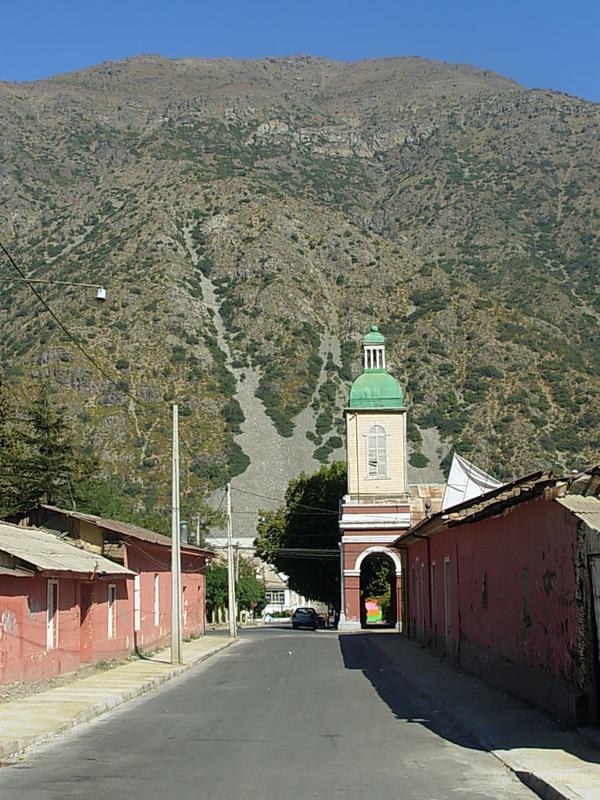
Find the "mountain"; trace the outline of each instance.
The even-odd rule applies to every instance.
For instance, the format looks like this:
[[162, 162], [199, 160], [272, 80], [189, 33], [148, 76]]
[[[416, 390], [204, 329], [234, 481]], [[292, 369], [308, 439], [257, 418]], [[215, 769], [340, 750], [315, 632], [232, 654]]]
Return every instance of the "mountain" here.
[[[123, 475], [134, 502], [154, 510], [169, 507], [171, 402], [180, 404], [183, 490], [193, 500], [221, 487], [231, 475], [241, 490], [280, 498], [289, 478], [343, 453], [342, 411], [352, 377], [359, 372], [359, 344], [374, 311], [388, 345], [388, 363], [408, 393], [413, 480], [440, 480], [452, 448], [501, 479], [544, 465], [573, 469], [597, 458], [600, 427], [600, 106], [553, 91], [530, 91], [490, 71], [411, 58], [345, 63], [303, 56], [252, 61], [181, 59], [142, 56], [28, 84], [0, 83], [0, 237], [30, 277], [105, 285], [108, 299], [99, 304], [92, 289], [36, 284], [64, 326], [104, 371], [91, 364], [4, 260], [0, 293], [1, 357], [6, 379], [18, 398], [27, 396], [33, 381], [47, 376], [70, 411], [80, 442], [96, 446], [107, 473]], [[272, 502], [238, 493], [238, 530], [252, 529], [254, 510]]]

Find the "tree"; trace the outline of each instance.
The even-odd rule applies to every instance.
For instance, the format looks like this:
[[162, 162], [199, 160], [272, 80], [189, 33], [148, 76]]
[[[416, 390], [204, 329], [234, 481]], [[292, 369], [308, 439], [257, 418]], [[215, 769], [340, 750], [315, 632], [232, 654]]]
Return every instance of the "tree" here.
[[289, 483], [285, 498], [285, 505], [273, 511], [261, 512], [255, 544], [257, 555], [288, 576], [290, 588], [310, 598], [327, 602], [339, 608], [340, 601], [338, 544], [340, 537], [338, 523], [339, 500], [346, 491], [346, 464], [335, 461], [331, 466], [324, 466], [309, 477], [305, 472]]
[[[264, 583], [256, 577], [252, 563], [246, 559], [240, 558], [238, 576], [236, 583], [236, 598], [238, 610], [245, 610], [252, 611], [257, 614], [261, 613], [266, 603]], [[206, 602], [208, 609], [212, 612], [219, 608], [228, 608], [228, 569], [226, 565], [221, 563], [210, 563], [206, 569]]]
[[12, 429], [9, 423], [9, 417], [11, 410], [8, 398], [5, 389], [2, 370], [0, 366], [0, 515], [7, 515], [16, 509], [18, 493], [15, 481], [18, 470], [16, 464], [17, 460], [16, 445]]
[[16, 504], [18, 510], [25, 510], [41, 503], [73, 505], [75, 500], [75, 487], [98, 470], [94, 457], [76, 452], [72, 444], [72, 433], [65, 415], [65, 409], [54, 405], [47, 384], [41, 383], [30, 407], [25, 410], [27, 427], [19, 433], [20, 452], [15, 455], [15, 472], [14, 483], [17, 494]]
[[219, 608], [225, 608], [228, 604], [228, 571], [225, 565], [218, 563], [209, 563], [206, 568], [206, 604], [209, 610], [212, 612]]
[[391, 567], [388, 558], [372, 557], [366, 559], [363, 564], [361, 579], [361, 593], [366, 599], [371, 597], [378, 598], [390, 595]]
[[238, 578], [236, 584], [236, 597], [238, 610], [248, 610], [260, 614], [266, 605], [265, 590], [264, 583], [256, 577], [254, 568], [251, 562], [246, 559], [240, 558]]

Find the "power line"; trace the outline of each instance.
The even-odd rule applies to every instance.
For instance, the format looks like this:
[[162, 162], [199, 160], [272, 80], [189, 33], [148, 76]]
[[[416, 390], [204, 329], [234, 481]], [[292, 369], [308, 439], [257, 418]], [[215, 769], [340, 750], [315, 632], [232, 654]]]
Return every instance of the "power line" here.
[[[238, 492], [264, 499], [272, 500], [281, 504], [285, 504], [285, 499], [276, 498], [247, 490], [241, 489], [232, 485], [231, 488]], [[296, 506], [309, 509], [326, 514], [334, 514], [338, 517], [338, 511], [321, 507], [317, 507], [301, 503]]]
[[339, 549], [333, 549], [299, 548], [282, 548], [274, 552], [281, 554], [303, 554], [321, 556], [334, 556], [339, 557]]
[[140, 403], [148, 408], [151, 406], [146, 401], [138, 399], [118, 381], [113, 378], [83, 346], [63, 323], [51, 307], [29, 279], [26, 274], [16, 262], [1, 240], [0, 241], [0, 248], [7, 258], [9, 262], [27, 284], [30, 289], [59, 327], [68, 338], [82, 354], [95, 368], [101, 374], [113, 385], [136, 403]]
[[[324, 510], [323, 511], [305, 512], [294, 512], [294, 517], [299, 516], [307, 516], [312, 517], [322, 515], [327, 515], [332, 512]], [[260, 512], [258, 510], [254, 511], [235, 511], [235, 509], [232, 513], [240, 515], [256, 515]]]
[[[95, 369], [123, 394], [131, 399], [135, 405], [154, 410], [156, 406], [149, 403], [141, 398], [137, 397], [109, 374], [93, 355], [89, 353], [61, 320], [56, 313], [36, 288], [23, 270], [17, 263], [0, 239], [0, 248], [12, 266], [18, 273], [61, 330]], [[183, 438], [182, 443], [191, 459], [195, 460], [194, 454]]]

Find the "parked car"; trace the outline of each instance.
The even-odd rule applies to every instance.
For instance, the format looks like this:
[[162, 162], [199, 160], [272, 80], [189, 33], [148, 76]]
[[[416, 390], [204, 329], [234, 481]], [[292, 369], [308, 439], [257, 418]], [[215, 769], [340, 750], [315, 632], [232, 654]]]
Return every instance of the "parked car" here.
[[317, 630], [319, 623], [317, 612], [312, 608], [297, 608], [291, 616], [293, 630], [302, 627], [312, 628], [313, 630]]

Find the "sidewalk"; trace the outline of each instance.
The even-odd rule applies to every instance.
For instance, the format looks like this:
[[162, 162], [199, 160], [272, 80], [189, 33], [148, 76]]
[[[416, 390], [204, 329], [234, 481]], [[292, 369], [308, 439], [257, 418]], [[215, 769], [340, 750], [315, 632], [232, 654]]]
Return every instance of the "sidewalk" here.
[[449, 717], [474, 739], [478, 746], [492, 753], [544, 800], [598, 800], [600, 796], [600, 740], [596, 729], [588, 731], [565, 730], [544, 715], [495, 689], [482, 681], [459, 671], [403, 635], [363, 634], [382, 654], [404, 682], [418, 694], [434, 703], [435, 708]]
[[82, 722], [88, 721], [140, 695], [186, 671], [232, 644], [228, 638], [205, 637], [183, 643], [183, 665], [170, 664], [170, 649], [163, 650], [146, 659], [135, 660], [114, 668], [100, 671], [92, 676], [52, 689], [9, 702], [0, 704], [0, 762], [18, 754], [32, 745], [41, 742]]

